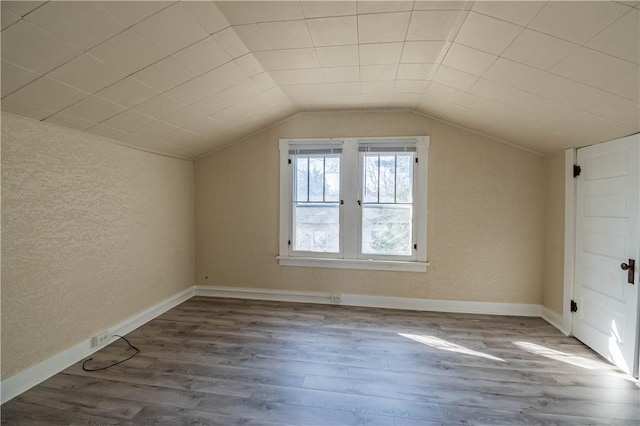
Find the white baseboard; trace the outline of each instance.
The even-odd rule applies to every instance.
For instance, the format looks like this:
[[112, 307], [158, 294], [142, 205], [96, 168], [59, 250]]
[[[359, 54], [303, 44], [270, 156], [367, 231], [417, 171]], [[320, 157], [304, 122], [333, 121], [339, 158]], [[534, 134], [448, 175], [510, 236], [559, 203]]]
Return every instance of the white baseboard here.
[[540, 317], [542, 308], [537, 304], [522, 304], [462, 301], [410, 298], [348, 294], [340, 294], [340, 302], [331, 301], [331, 293], [325, 292], [311, 292], [250, 288], [215, 286], [195, 286], [195, 296], [219, 297], [266, 300], [334, 304], [353, 306], [443, 312], [484, 314]]
[[571, 334], [570, 331], [565, 329], [563, 320], [563, 316], [555, 312], [544, 306], [541, 306], [541, 317], [550, 324], [559, 330], [564, 334], [568, 336]]
[[526, 304], [483, 302], [461, 301], [434, 299], [407, 298], [378, 296], [356, 295], [343, 295], [342, 304], [354, 306], [371, 307], [424, 311], [456, 313], [479, 314], [519, 316], [531, 316], [535, 317], [540, 316], [540, 306], [536, 304]]
[[[113, 339], [100, 346], [91, 347], [91, 337], [33, 366], [2, 381], [0, 385], [0, 400], [3, 404], [34, 386], [99, 350], [110, 343]], [[124, 335], [136, 329], [156, 317], [189, 299], [194, 296], [194, 287], [191, 287], [135, 315], [108, 329], [113, 334]]]
[[326, 292], [319, 292], [297, 291], [251, 288], [237, 287], [214, 286], [195, 286], [195, 296], [247, 299], [311, 303], [322, 303], [331, 304], [330, 293]]

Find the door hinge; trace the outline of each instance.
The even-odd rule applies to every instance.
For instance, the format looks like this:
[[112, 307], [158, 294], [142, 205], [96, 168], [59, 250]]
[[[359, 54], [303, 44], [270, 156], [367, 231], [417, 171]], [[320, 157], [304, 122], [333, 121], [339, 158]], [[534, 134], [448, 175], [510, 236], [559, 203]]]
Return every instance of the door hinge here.
[[418, 246], [419, 245], [415, 244], [413, 246], [414, 250], [417, 250]]
[[288, 245], [291, 246], [291, 240], [288, 240]]
[[419, 163], [419, 160], [417, 156], [415, 159], [415, 163]]
[[577, 303], [573, 300], [571, 300], [570, 305], [570, 311], [573, 313], [578, 311], [578, 307]]
[[579, 176], [581, 173], [581, 166], [574, 164], [573, 167], [573, 176], [574, 178]]
[[290, 159], [288, 159], [288, 164], [292, 164], [292, 160]]

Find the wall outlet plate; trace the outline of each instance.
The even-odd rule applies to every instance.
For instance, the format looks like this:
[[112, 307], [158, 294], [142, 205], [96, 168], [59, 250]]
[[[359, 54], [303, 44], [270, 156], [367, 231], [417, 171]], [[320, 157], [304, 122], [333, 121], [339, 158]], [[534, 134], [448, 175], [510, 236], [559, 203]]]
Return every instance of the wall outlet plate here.
[[330, 294], [330, 301], [333, 303], [341, 303], [341, 294]]
[[104, 332], [96, 336], [92, 337], [91, 342], [91, 347], [96, 347], [101, 346], [107, 343], [111, 340], [113, 336], [111, 332], [107, 331]]

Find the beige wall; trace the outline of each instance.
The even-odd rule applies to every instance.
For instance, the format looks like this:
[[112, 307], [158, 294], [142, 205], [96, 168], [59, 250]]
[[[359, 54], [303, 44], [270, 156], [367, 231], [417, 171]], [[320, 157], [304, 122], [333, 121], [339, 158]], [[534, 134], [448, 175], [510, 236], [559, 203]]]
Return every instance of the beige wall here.
[[2, 378], [6, 378], [82, 341], [193, 285], [193, 163], [143, 152], [110, 143], [94, 135], [21, 118], [2, 115]]
[[544, 276], [542, 294], [542, 304], [560, 315], [563, 314], [564, 253], [564, 205], [565, 201], [564, 182], [564, 172], [565, 160], [564, 151], [547, 157], [546, 164], [546, 190], [545, 243]]
[[[327, 291], [354, 294], [518, 303], [540, 303], [543, 278], [543, 265], [546, 173], [545, 159], [535, 154], [408, 112], [364, 112], [303, 114], [230, 146], [196, 162], [195, 169], [196, 206], [196, 284], [313, 291]], [[278, 250], [279, 166], [278, 139], [300, 137], [389, 136], [393, 135], [430, 135], [428, 243], [429, 268], [426, 273], [390, 272], [289, 267], [279, 267], [276, 260]]]

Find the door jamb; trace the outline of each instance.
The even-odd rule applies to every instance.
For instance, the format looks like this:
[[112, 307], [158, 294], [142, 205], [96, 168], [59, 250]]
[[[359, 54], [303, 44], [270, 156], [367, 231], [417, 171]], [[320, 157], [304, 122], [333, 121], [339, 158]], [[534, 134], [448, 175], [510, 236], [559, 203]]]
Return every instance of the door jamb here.
[[562, 332], [567, 335], [573, 335], [573, 316], [569, 308], [572, 299], [574, 295], [575, 269], [575, 243], [576, 221], [576, 180], [573, 175], [574, 168], [574, 164], [576, 164], [577, 152], [575, 148], [565, 149], [565, 194], [564, 217], [564, 272], [563, 299]]

